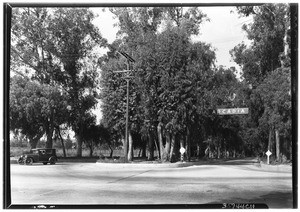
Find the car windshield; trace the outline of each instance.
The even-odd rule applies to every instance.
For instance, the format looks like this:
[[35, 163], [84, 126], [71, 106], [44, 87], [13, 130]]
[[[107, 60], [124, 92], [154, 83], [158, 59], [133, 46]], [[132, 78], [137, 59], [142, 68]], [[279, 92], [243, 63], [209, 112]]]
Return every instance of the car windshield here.
[[32, 153], [34, 154], [38, 154], [38, 150], [33, 150]]

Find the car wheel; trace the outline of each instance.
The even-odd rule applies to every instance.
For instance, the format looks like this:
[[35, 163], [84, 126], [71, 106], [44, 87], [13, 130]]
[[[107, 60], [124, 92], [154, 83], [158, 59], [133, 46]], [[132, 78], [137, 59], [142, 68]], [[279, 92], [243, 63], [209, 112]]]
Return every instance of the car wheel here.
[[24, 162], [22, 158], [19, 158], [18, 161], [19, 166], [20, 165], [24, 165]]
[[25, 162], [27, 166], [28, 165], [32, 165], [33, 161], [33, 159], [31, 158], [27, 158]]
[[50, 165], [54, 165], [56, 162], [56, 158], [54, 157], [50, 157], [49, 160]]
[[47, 165], [47, 162], [43, 162], [44, 165]]

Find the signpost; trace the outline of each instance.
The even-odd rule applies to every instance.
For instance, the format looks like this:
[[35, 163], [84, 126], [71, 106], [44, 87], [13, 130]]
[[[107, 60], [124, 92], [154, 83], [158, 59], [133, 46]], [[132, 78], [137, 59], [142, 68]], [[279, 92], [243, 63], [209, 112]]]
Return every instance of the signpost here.
[[249, 112], [249, 108], [222, 108], [224, 109], [220, 108], [222, 109], [217, 109], [217, 114], [220, 115], [237, 115], [248, 114]]
[[180, 148], [181, 158], [182, 163], [183, 162], [183, 158], [185, 157], [183, 157], [185, 152], [185, 148], [183, 147]]
[[271, 154], [272, 156], [272, 154], [269, 150], [266, 152], [267, 158], [267, 164], [269, 164], [269, 158]]

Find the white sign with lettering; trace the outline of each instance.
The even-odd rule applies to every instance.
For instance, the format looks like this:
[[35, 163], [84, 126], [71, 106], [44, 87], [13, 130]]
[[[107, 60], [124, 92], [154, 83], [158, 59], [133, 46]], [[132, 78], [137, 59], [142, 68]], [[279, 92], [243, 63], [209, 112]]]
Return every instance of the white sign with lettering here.
[[224, 108], [222, 109], [217, 109], [217, 114], [222, 115], [231, 115], [244, 114], [248, 114], [249, 110], [249, 108]]

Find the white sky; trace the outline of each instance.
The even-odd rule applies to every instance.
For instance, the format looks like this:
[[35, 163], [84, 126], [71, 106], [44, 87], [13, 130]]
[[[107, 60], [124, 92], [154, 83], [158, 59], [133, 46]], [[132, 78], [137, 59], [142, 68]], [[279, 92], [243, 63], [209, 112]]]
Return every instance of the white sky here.
[[[200, 28], [200, 35], [194, 38], [194, 40], [209, 43], [216, 49], [217, 65], [222, 65], [228, 67], [234, 66], [238, 69], [237, 64], [232, 61], [230, 56], [229, 51], [235, 47], [235, 46], [243, 41], [247, 42], [247, 38], [245, 33], [241, 29], [243, 23], [249, 23], [252, 19], [248, 17], [241, 17], [240, 19], [234, 7], [224, 7], [204, 7], [200, 8], [207, 16], [210, 20], [210, 22], [207, 21], [202, 24]], [[113, 19], [112, 15], [108, 10], [104, 13], [102, 12], [102, 8], [91, 8], [95, 13], [99, 15], [94, 21], [94, 24], [99, 28], [102, 35], [111, 43], [116, 37], [117, 28], [113, 27], [113, 24], [117, 21]], [[234, 11], [233, 13], [230, 11]]]
[[249, 43], [245, 33], [241, 28], [244, 23], [249, 23], [252, 19], [248, 17], [239, 18], [239, 16], [236, 11], [234, 7], [206, 7], [201, 10], [210, 18], [210, 22], [205, 22], [200, 30], [202, 34], [197, 38], [200, 40], [211, 44], [213, 47], [217, 48], [216, 53], [217, 61], [217, 65], [223, 65], [228, 68], [232, 66], [238, 67], [235, 62], [231, 61], [231, 57], [229, 53], [230, 50], [243, 41]]

